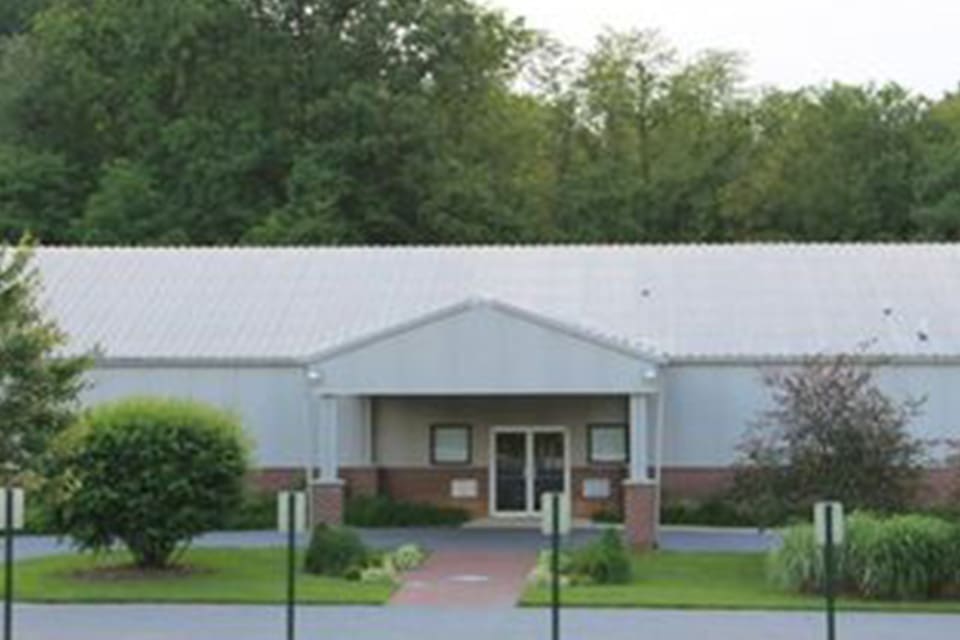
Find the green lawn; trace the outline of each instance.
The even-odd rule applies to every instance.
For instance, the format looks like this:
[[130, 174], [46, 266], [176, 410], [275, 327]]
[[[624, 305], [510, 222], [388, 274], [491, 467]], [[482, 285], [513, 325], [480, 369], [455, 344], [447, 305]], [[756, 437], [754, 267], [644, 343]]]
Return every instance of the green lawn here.
[[[634, 580], [631, 584], [614, 586], [599, 585], [566, 587], [562, 591], [562, 604], [570, 606], [607, 607], [806, 610], [823, 608], [822, 598], [780, 592], [767, 583], [765, 572], [765, 555], [748, 553], [703, 553], [655, 552], [636, 556], [634, 560]], [[870, 610], [960, 613], [960, 601], [910, 602], [882, 602], [843, 598], [838, 601], [838, 608], [850, 610]], [[549, 589], [531, 586], [524, 595], [521, 604], [538, 606], [549, 603]]]
[[[251, 603], [263, 604], [286, 602], [286, 550], [282, 548], [260, 549], [199, 549], [188, 551], [183, 561], [199, 570], [188, 575], [144, 578], [93, 579], [76, 575], [78, 571], [130, 562], [125, 553], [112, 554], [96, 559], [88, 555], [68, 555], [29, 559], [17, 563], [14, 592], [17, 600], [40, 602], [136, 602]], [[305, 603], [358, 604], [382, 604], [390, 597], [393, 587], [382, 584], [368, 584], [340, 579], [320, 577], [300, 573], [297, 579], [297, 601]]]

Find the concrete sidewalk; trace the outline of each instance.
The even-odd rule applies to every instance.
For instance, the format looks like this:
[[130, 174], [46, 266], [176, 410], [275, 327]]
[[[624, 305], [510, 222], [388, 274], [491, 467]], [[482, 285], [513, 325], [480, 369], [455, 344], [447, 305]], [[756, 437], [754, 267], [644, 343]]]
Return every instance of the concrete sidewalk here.
[[[265, 640], [284, 637], [283, 607], [215, 606], [82, 605], [17, 605], [16, 610], [16, 637], [28, 640]], [[430, 638], [465, 640], [533, 640], [549, 638], [549, 612], [544, 609], [465, 610], [412, 607], [302, 607], [298, 609], [298, 637], [320, 640], [423, 640]], [[561, 619], [563, 640], [791, 640], [815, 640], [824, 637], [822, 615], [813, 613], [751, 612], [699, 612], [639, 610], [578, 610], [563, 610]], [[838, 620], [838, 637], [844, 640], [953, 640], [959, 636], [960, 616], [888, 614], [842, 614]]]

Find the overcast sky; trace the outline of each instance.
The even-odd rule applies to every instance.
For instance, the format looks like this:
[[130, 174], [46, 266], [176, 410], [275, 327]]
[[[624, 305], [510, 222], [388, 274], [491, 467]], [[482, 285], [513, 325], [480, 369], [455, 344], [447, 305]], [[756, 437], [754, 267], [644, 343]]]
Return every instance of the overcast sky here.
[[836, 80], [856, 83], [892, 80], [933, 97], [956, 88], [960, 80], [960, 0], [486, 0], [489, 5], [502, 7], [526, 17], [529, 25], [549, 31], [566, 43], [586, 50], [603, 28], [658, 28], [685, 55], [706, 48], [735, 50], [747, 55], [750, 84], [773, 84], [787, 88]]

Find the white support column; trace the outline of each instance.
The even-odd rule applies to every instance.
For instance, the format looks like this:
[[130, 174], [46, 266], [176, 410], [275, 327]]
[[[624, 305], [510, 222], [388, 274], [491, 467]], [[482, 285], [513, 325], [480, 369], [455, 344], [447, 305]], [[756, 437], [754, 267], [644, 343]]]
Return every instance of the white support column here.
[[317, 482], [327, 484], [338, 483], [339, 458], [338, 427], [339, 418], [338, 411], [338, 400], [336, 396], [326, 395], [317, 395], [317, 439], [316, 464], [320, 472]]
[[363, 408], [363, 422], [362, 426], [364, 431], [364, 465], [371, 466], [375, 464], [374, 438], [373, 427], [373, 400], [372, 396], [365, 396], [362, 398]]
[[649, 470], [648, 439], [649, 416], [647, 396], [643, 394], [631, 394], [629, 398], [629, 438], [630, 448], [629, 481], [636, 483], [650, 483]]

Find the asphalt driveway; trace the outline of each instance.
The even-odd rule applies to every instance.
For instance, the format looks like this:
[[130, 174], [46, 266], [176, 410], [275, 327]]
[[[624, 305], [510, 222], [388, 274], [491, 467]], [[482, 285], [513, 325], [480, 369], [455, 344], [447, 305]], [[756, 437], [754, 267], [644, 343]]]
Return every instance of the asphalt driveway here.
[[[416, 543], [431, 551], [454, 550], [485, 551], [535, 551], [546, 546], [546, 539], [537, 531], [514, 529], [403, 528], [361, 529], [360, 534], [366, 543], [377, 548], [391, 548], [408, 543]], [[777, 534], [753, 530], [665, 527], [662, 532], [661, 547], [670, 550], [699, 551], [763, 551], [777, 543]], [[248, 531], [244, 532], [216, 532], [199, 537], [193, 544], [198, 547], [254, 547], [281, 546], [286, 544], [285, 535], [274, 531]], [[52, 536], [18, 536], [15, 545], [17, 559], [71, 552], [70, 543]], [[567, 543], [576, 546], [589, 542], [601, 533], [596, 529], [579, 529], [571, 535]]]
[[[282, 607], [216, 606], [94, 605], [18, 605], [16, 612], [17, 637], [32, 640], [258, 640], [284, 637], [284, 620]], [[422, 640], [429, 638], [467, 640], [533, 640], [550, 637], [548, 610], [505, 609], [494, 614], [488, 611], [410, 607], [302, 607], [298, 609], [298, 637], [315, 639], [386, 640]], [[824, 637], [822, 616], [814, 613], [665, 611], [643, 610], [582, 610], [563, 610], [561, 620], [563, 640], [802, 640], [812, 640]], [[940, 615], [844, 614], [838, 618], [838, 637], [845, 640], [954, 640], [960, 627], [960, 617]]]

